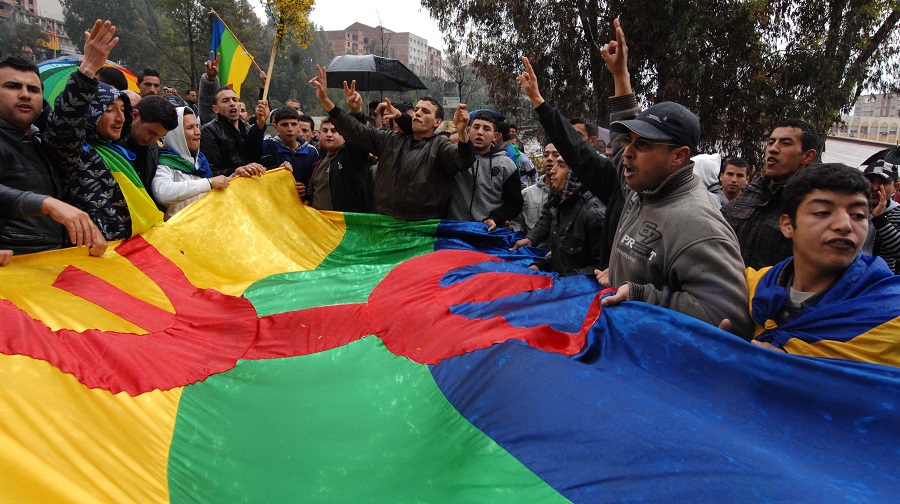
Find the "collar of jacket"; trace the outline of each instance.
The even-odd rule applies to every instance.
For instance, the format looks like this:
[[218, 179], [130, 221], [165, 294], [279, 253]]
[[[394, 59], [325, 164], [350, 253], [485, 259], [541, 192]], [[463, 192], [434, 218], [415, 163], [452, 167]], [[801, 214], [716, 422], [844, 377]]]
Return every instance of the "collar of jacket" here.
[[642, 197], [651, 200], [657, 200], [668, 196], [681, 194], [689, 192], [698, 183], [694, 177], [693, 168], [693, 162], [692, 162], [673, 173], [660, 184], [655, 190], [649, 191], [644, 191], [640, 193]]
[[305, 149], [311, 145], [304, 139], [302, 143], [298, 143], [298, 147], [292, 150], [289, 146], [284, 143], [280, 137], [281, 136], [276, 135], [273, 140], [279, 148], [285, 151], [293, 153], [299, 152]]
[[39, 130], [35, 125], [31, 125], [28, 132], [26, 132], [19, 128], [4, 120], [0, 119], [0, 127], [7, 135], [16, 139], [22, 141], [39, 132]]
[[235, 128], [234, 124], [228, 117], [221, 114], [217, 114], [216, 120], [234, 128], [237, 132], [242, 133], [245, 124], [240, 118], [238, 121], [238, 128]]

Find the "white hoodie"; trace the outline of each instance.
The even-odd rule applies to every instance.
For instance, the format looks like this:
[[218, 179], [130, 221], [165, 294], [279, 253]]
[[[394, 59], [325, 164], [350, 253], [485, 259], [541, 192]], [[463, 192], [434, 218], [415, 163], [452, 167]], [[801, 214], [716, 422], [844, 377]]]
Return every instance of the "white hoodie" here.
[[[180, 170], [159, 164], [152, 183], [153, 193], [157, 203], [166, 207], [166, 215], [172, 216], [192, 202], [197, 200], [212, 189], [209, 179], [186, 173]], [[192, 163], [195, 167], [199, 167], [198, 157], [192, 156], [187, 146], [184, 132], [183, 121], [185, 107], [177, 107], [178, 126], [163, 138], [163, 147], [173, 150], [186, 160]]]

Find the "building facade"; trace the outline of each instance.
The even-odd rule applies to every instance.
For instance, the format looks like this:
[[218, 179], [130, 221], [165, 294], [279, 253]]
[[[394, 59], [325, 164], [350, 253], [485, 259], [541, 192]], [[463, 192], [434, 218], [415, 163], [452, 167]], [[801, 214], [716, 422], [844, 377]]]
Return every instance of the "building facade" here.
[[900, 117], [900, 94], [894, 93], [877, 94], [861, 95], [852, 111], [852, 116], [887, 117]]
[[380, 25], [374, 27], [357, 22], [352, 24], [343, 30], [327, 31], [326, 35], [331, 43], [336, 56], [348, 54], [373, 54], [399, 60], [419, 77], [440, 76], [442, 65], [441, 51], [428, 45], [427, 40], [410, 32], [395, 32]]
[[39, 25], [46, 40], [40, 47], [30, 48], [32, 56], [37, 60], [41, 60], [58, 56], [79, 53], [68, 34], [63, 19], [61, 3], [57, 0], [32, 0], [0, 0], [0, 24], [14, 23]]

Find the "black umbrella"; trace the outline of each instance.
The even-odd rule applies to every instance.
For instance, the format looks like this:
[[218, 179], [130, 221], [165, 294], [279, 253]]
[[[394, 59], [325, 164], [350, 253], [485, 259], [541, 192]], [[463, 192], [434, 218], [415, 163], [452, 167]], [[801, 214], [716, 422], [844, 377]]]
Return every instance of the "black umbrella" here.
[[395, 91], [399, 92], [427, 88], [417, 76], [398, 60], [371, 55], [345, 55], [335, 57], [327, 67], [327, 88], [342, 88], [344, 80], [349, 83], [356, 79], [356, 91]]
[[860, 166], [867, 166], [879, 160], [883, 159], [894, 164], [900, 163], [900, 147], [890, 147], [877, 152], [864, 161]]

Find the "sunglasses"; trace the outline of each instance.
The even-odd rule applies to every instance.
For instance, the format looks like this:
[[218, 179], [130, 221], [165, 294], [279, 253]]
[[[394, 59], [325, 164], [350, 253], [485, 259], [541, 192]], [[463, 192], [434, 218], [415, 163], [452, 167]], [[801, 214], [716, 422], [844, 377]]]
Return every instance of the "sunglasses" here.
[[628, 136], [620, 136], [615, 142], [620, 149], [624, 149], [629, 145], [633, 143], [636, 150], [640, 152], [646, 152], [651, 150], [655, 145], [663, 145], [675, 147], [679, 145], [668, 142], [650, 140], [639, 137], [633, 139]]

